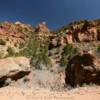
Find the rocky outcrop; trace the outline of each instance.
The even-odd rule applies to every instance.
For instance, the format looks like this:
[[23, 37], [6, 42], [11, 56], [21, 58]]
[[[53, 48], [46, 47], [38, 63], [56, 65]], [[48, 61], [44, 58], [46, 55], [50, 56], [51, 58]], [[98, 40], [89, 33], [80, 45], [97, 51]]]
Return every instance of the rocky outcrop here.
[[29, 38], [31, 34], [31, 32], [32, 34], [34, 30], [35, 29], [30, 26], [26, 24], [24, 24], [20, 22], [13, 23], [9, 22], [3, 22], [1, 23], [0, 24], [0, 58], [5, 58], [3, 57], [14, 55], [12, 54], [19, 53], [29, 42]]
[[46, 24], [47, 23], [43, 22], [41, 23], [36, 26], [36, 30], [34, 31], [38, 32], [49, 33], [50, 31], [46, 25]]
[[66, 83], [72, 85], [70, 86], [82, 85], [84, 83], [88, 84], [91, 83], [100, 84], [100, 59], [97, 59], [94, 55], [87, 53], [82, 53], [84, 54], [77, 55], [72, 58], [68, 63], [68, 65], [66, 69]]
[[99, 21], [90, 21], [82, 20], [84, 21], [75, 22], [68, 25], [66, 25], [68, 26], [61, 29], [60, 30], [59, 32], [65, 35], [62, 35], [61, 40], [62, 42], [63, 40], [62, 44], [67, 43], [83, 42], [100, 41], [100, 25]]
[[44, 39], [47, 39], [50, 35], [50, 31], [47, 26], [45, 22], [41, 22], [43, 23], [39, 23], [35, 28], [35, 32], [37, 33], [39, 39], [44, 41]]
[[6, 84], [7, 83], [5, 83], [7, 79], [15, 80], [16, 81], [21, 78], [24, 77], [24, 76], [29, 74], [30, 72], [30, 62], [28, 58], [22, 57], [18, 57], [14, 58], [10, 57], [9, 58], [3, 59], [0, 60], [0, 87], [1, 87]]
[[23, 29], [25, 29], [21, 26], [20, 26], [17, 24], [6, 22], [5, 22], [1, 24], [0, 27], [0, 37], [6, 37], [10, 39], [12, 39], [12, 38], [16, 40], [16, 42], [20, 42], [18, 41], [23, 42], [24, 40], [24, 43], [27, 38], [27, 35], [22, 32]]

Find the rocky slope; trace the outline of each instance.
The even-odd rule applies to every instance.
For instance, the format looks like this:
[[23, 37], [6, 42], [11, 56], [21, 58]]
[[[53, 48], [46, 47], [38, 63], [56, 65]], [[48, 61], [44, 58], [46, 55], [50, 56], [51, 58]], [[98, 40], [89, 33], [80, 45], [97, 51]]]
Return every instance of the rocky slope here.
[[60, 38], [64, 39], [62, 41], [66, 43], [70, 43], [81, 42], [85, 42], [96, 41], [100, 41], [100, 20], [96, 20], [90, 21], [86, 20], [82, 20], [80, 21], [76, 21], [72, 23], [71, 23], [68, 25], [63, 27], [56, 32], [58, 32], [64, 35]]
[[0, 25], [0, 57], [2, 58], [6, 56], [10, 56], [10, 53], [15, 53], [20, 51], [21, 47], [23, 47], [23, 46], [28, 40], [28, 34], [27, 33], [33, 30], [29, 28], [31, 27], [30, 26], [22, 24], [23, 23], [18, 22], [14, 23], [8, 22], [2, 22]]
[[[68, 25], [61, 28], [54, 32], [51, 32], [46, 25], [45, 22], [43, 22], [34, 27], [30, 25], [22, 24], [24, 23], [18, 22], [14, 23], [6, 22], [0, 24], [0, 58], [2, 58], [0, 61], [0, 66], [5, 66], [0, 68], [1, 72], [2, 70], [6, 73], [1, 73], [1, 84], [5, 86], [7, 80], [8, 81], [12, 79], [12, 77], [17, 77], [18, 81], [18, 83], [20, 83], [24, 84], [25, 82], [32, 85], [37, 84], [37, 87], [41, 87], [48, 88], [51, 90], [64, 89], [64, 88], [67, 82], [68, 83], [72, 86], [75, 82], [75, 85], [81, 85], [81, 83], [91, 83], [91, 82], [99, 84], [99, 79], [100, 81], [99, 74], [99, 70], [100, 60], [99, 62], [100, 56], [100, 20], [95, 20], [91, 21], [85, 20], [80, 21], [74, 22]], [[25, 68], [29, 66], [26, 63], [23, 59], [23, 58], [19, 60], [18, 61], [16, 65], [16, 58], [20, 56], [28, 57], [24, 59], [28, 59], [28, 63], [30, 66], [31, 71], [26, 70], [24, 71], [23, 67], [20, 71], [19, 68], [22, 66], [26, 66]], [[89, 56], [85, 56], [84, 52], [85, 54], [86, 52]], [[93, 55], [95, 59], [91, 60]], [[18, 76], [19, 76], [22, 75], [20, 80]], [[84, 70], [84, 68], [86, 68], [90, 70]], [[25, 72], [23, 76], [21, 72]], [[50, 81], [47, 77], [51, 77]], [[90, 60], [87, 59], [90, 55]], [[28, 75], [25, 74], [25, 73], [29, 72]], [[67, 70], [64, 74], [65, 69]], [[26, 76], [29, 78], [25, 78]], [[86, 74], [87, 72], [88, 71], [88, 74]], [[40, 77], [43, 76], [44, 78]], [[7, 84], [10, 83], [9, 81]], [[13, 82], [16, 83], [17, 85], [17, 82]], [[23, 64], [25, 63], [26, 65]], [[43, 71], [38, 71], [41, 70]]]

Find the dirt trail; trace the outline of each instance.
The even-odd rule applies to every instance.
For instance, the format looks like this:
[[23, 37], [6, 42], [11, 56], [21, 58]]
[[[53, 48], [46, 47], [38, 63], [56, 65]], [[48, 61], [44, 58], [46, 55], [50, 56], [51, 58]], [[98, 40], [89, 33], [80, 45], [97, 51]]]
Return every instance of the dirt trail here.
[[11, 87], [1, 88], [0, 91], [0, 100], [100, 100], [100, 86], [95, 86], [93, 87], [86, 87], [78, 88], [64, 92], [50, 92], [52, 91], [42, 89], [40, 90], [24, 89]]

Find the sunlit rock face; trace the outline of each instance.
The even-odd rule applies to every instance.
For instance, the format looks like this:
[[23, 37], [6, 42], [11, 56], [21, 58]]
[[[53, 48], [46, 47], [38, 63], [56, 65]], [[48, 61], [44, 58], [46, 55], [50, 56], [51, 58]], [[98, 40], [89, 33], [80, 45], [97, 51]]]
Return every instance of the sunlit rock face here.
[[64, 43], [66, 40], [66, 45], [68, 43], [72, 43], [70, 44], [77, 42], [87, 42], [96, 41], [100, 41], [100, 22], [96, 20], [92, 21], [88, 21], [84, 20], [82, 21], [80, 21], [74, 22], [66, 26], [65, 26], [58, 31], [60, 33], [65, 35], [63, 35]]
[[13, 82], [13, 80], [16, 81], [20, 79], [21, 78], [22, 78], [30, 73], [31, 69], [30, 71], [30, 62], [28, 58], [24, 57], [7, 57], [9, 58], [1, 59], [0, 62], [0, 87], [4, 86], [5, 85], [7, 84], [5, 83], [7, 79], [11, 79]]

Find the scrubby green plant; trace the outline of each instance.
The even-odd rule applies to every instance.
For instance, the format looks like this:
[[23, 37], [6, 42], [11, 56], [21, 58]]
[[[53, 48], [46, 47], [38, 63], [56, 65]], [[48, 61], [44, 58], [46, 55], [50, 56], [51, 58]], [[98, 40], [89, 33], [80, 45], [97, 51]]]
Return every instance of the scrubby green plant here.
[[26, 43], [20, 43], [19, 45], [17, 44], [14, 45], [17, 47], [19, 46], [19, 49], [21, 49], [25, 47]]
[[51, 67], [51, 61], [48, 55], [48, 46], [46, 44], [40, 48], [37, 49], [36, 53], [34, 53], [31, 60], [31, 64], [33, 64], [33, 66], [34, 66], [38, 69], [42, 69], [42, 65], [46, 66], [48, 69], [50, 65]]
[[97, 48], [97, 50], [96, 50], [98, 54], [98, 57], [100, 57], [100, 45], [98, 45]]
[[96, 30], [100, 30], [100, 25], [99, 25], [95, 27], [98, 29]]
[[32, 33], [27, 44], [25, 48], [24, 46], [24, 49], [19, 52], [19, 55], [28, 56], [33, 56], [36, 52], [39, 47], [39, 40], [38, 42], [37, 37], [34, 37], [37, 35], [34, 34], [33, 36]]
[[4, 51], [2, 50], [0, 50], [0, 59], [4, 58], [5, 56]]
[[10, 47], [7, 48], [8, 56], [14, 56], [15, 54], [15, 53], [12, 47], [8, 46]]
[[79, 52], [78, 48], [74, 48], [73, 45], [69, 44], [67, 44], [64, 48], [63, 50], [62, 57], [60, 61], [60, 65], [62, 66], [66, 66], [68, 62], [71, 58], [77, 54], [78, 54], [78, 50]]
[[[51, 67], [51, 61], [48, 55], [49, 53], [48, 46], [49, 48], [48, 44], [49, 46], [49, 40], [45, 38], [45, 40], [43, 41], [36, 39], [36, 36], [35, 38], [35, 46], [34, 44], [35, 48], [35, 49], [33, 53], [31, 63], [33, 63], [34, 66], [39, 69], [42, 69], [42, 66], [40, 65], [43, 65], [49, 68], [50, 65]], [[33, 47], [33, 49], [34, 49], [34, 48]]]
[[20, 56], [24, 55], [23, 56], [31, 57], [31, 62], [32, 66], [36, 67], [34, 68], [42, 69], [41, 66], [42, 65], [46, 65], [44, 66], [49, 67], [51, 64], [50, 57], [49, 59], [48, 53], [49, 51], [48, 50], [49, 40], [45, 38], [45, 39], [41, 41], [42, 40], [38, 39], [38, 37], [36, 33], [32, 33], [30, 36], [29, 40], [27, 45], [23, 50], [16, 54], [17, 56], [20, 55], [18, 56], [22, 55]]
[[0, 22], [0, 25], [3, 25], [4, 22]]
[[0, 45], [6, 45], [6, 41], [2, 39], [0, 39]]
[[97, 50], [98, 51], [100, 52], [100, 45], [98, 45]]

